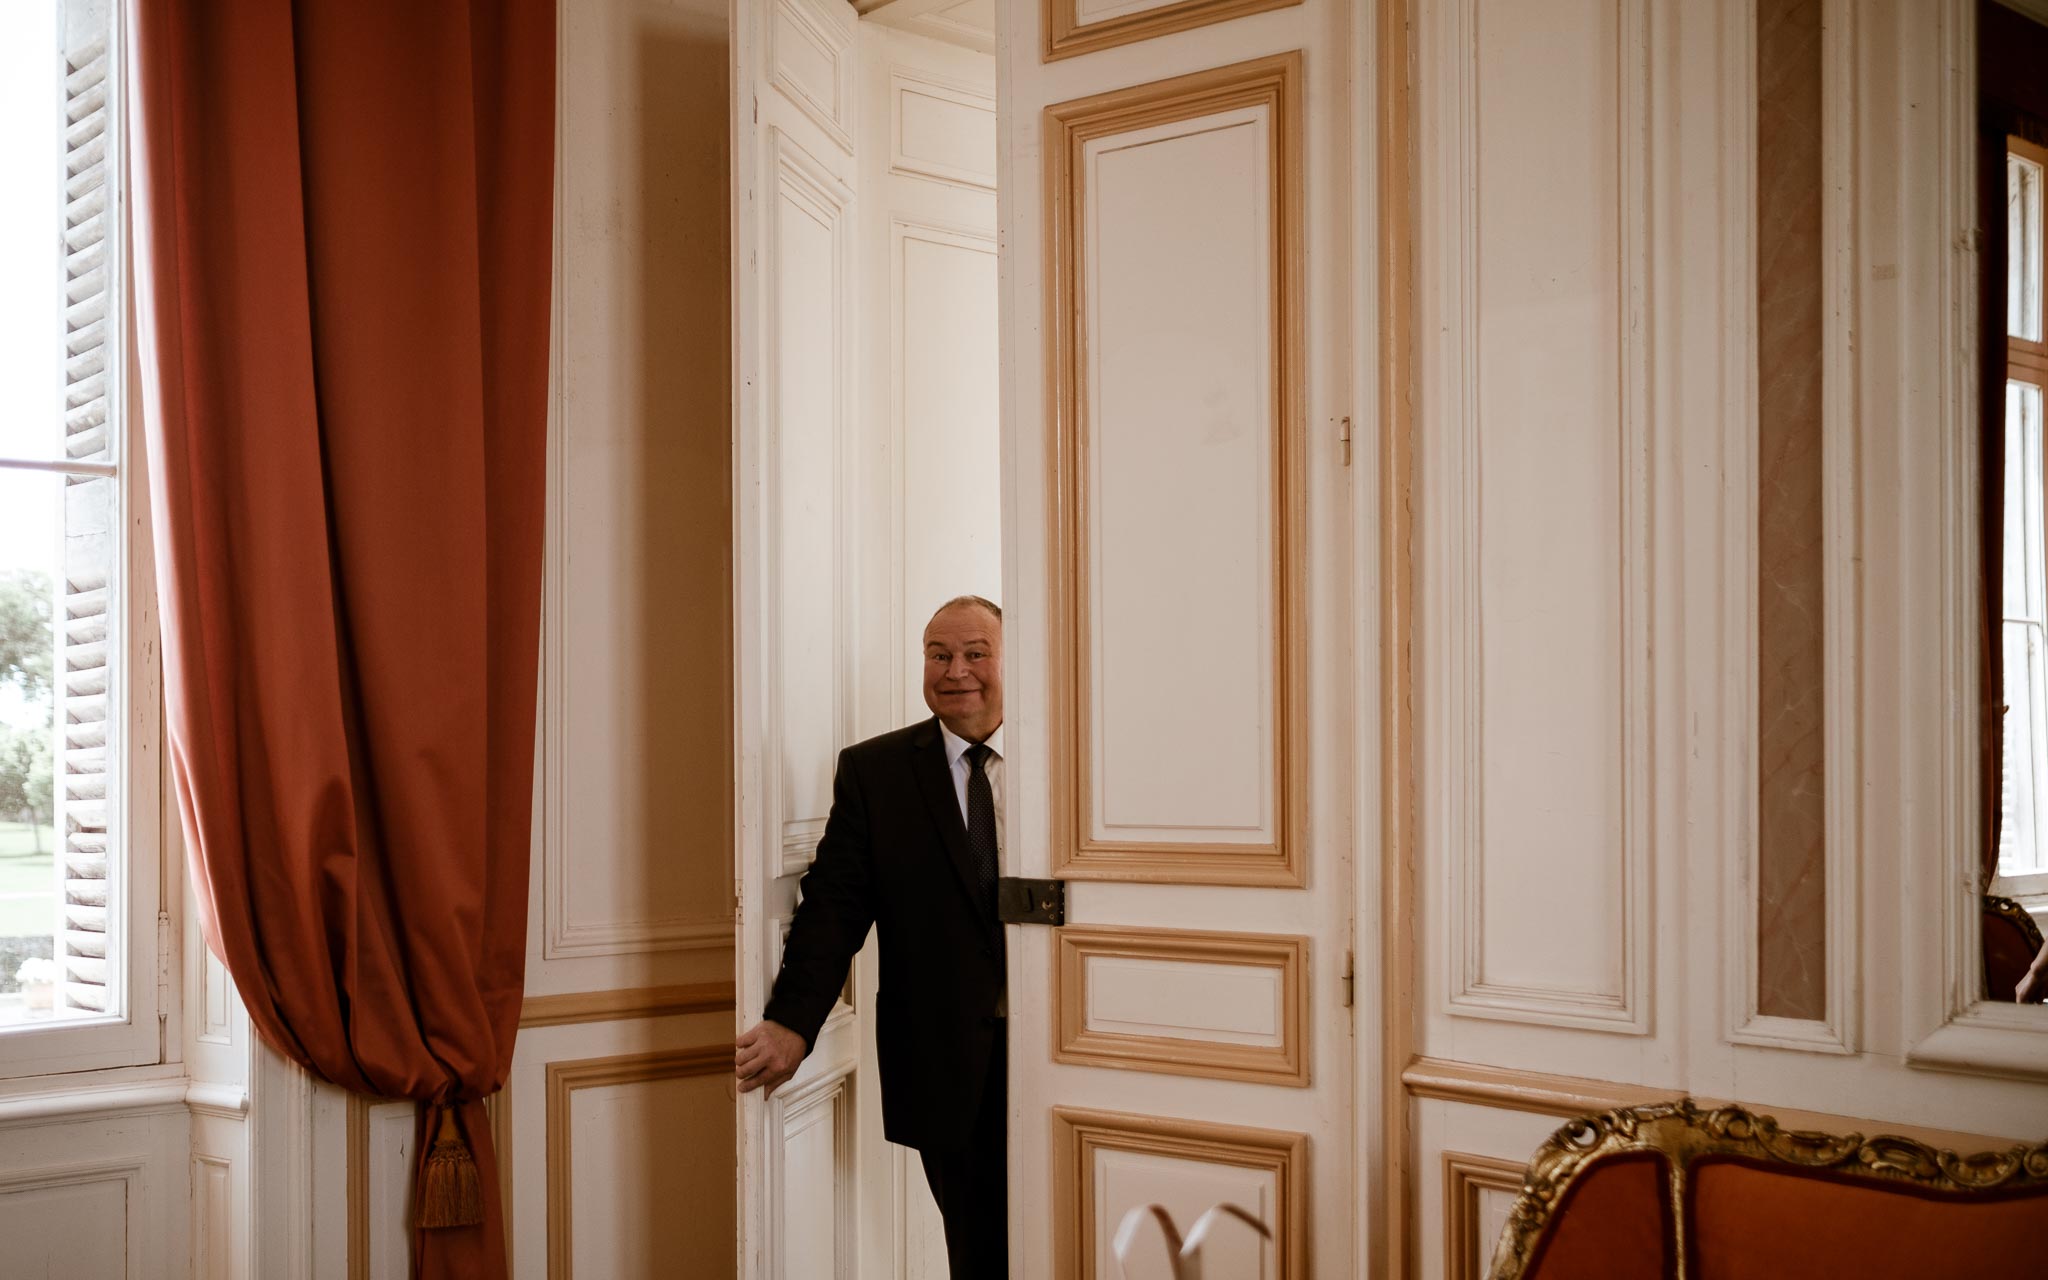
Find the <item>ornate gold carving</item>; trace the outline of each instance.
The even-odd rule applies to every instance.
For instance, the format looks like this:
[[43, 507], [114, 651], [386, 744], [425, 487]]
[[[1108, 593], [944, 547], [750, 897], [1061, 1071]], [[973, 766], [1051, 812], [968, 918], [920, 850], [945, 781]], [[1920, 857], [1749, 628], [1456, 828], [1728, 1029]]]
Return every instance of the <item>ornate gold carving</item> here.
[[[1575, 1179], [1599, 1160], [1631, 1152], [1656, 1152], [1669, 1163], [1671, 1204], [1681, 1216], [1686, 1201], [1685, 1184], [1691, 1163], [1703, 1157], [1733, 1157], [1856, 1178], [1903, 1183], [1925, 1191], [1961, 1193], [2048, 1187], [2048, 1142], [1963, 1155], [1906, 1137], [1849, 1135], [1782, 1129], [1774, 1118], [1730, 1105], [1703, 1110], [1690, 1099], [1621, 1109], [1573, 1119], [1557, 1130], [1534, 1155], [1492, 1261], [1490, 1280], [1520, 1280], [1547, 1223]], [[1687, 1259], [1679, 1250], [1678, 1276], [1687, 1275]]]
[[2038, 923], [2027, 909], [2011, 898], [1993, 894], [1984, 894], [1983, 899], [1983, 909], [1988, 913], [2007, 920], [2016, 926], [2032, 948], [2037, 952], [2043, 944], [2043, 935]]

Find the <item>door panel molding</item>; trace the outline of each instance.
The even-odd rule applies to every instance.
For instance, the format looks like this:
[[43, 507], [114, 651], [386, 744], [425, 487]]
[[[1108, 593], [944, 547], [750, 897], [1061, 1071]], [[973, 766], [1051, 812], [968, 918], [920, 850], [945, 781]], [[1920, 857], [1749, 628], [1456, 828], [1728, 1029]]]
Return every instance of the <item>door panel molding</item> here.
[[[1302, 55], [1297, 51], [1050, 106], [1046, 112], [1049, 378], [1051, 412], [1051, 658], [1052, 757], [1069, 763], [1052, 775], [1055, 873], [1074, 879], [1287, 886], [1303, 884], [1307, 800], [1303, 276]], [[1262, 240], [1256, 264], [1244, 263], [1255, 291], [1262, 275], [1267, 347], [1250, 379], [1268, 439], [1249, 459], [1265, 470], [1266, 484], [1228, 495], [1251, 509], [1236, 513], [1261, 529], [1264, 553], [1237, 567], [1257, 597], [1235, 602], [1253, 617], [1252, 635], [1233, 638], [1255, 655], [1246, 670], [1261, 668], [1230, 705], [1244, 717], [1236, 726], [1208, 721], [1210, 739], [1178, 743], [1186, 758], [1253, 750], [1254, 762], [1225, 780], [1241, 791], [1222, 801], [1189, 784], [1162, 814], [1159, 797], [1113, 797], [1101, 695], [1111, 686], [1095, 670], [1109, 659], [1110, 629], [1097, 615], [1098, 525], [1105, 524], [1103, 438], [1090, 419], [1109, 364], [1089, 333], [1090, 318], [1132, 299], [1108, 296], [1089, 236], [1104, 222], [1088, 188], [1091, 159], [1117, 153], [1105, 141], [1124, 137], [1126, 154], [1249, 126], [1259, 173], [1232, 175], [1258, 194], [1244, 215]], [[1140, 653], [1123, 653], [1118, 695], [1138, 701]], [[1178, 381], [1163, 364], [1136, 372], [1154, 388]], [[1160, 560], [1124, 567], [1128, 581], [1176, 566]], [[1212, 324], [1239, 323], [1226, 308], [1211, 313]], [[1125, 735], [1141, 717], [1130, 711], [1117, 723]], [[1150, 280], [1131, 284], [1131, 293], [1157, 294]], [[1187, 810], [1195, 792], [1214, 813]], [[1229, 839], [1189, 838], [1207, 828]], [[1221, 657], [1207, 668], [1239, 670]], [[1111, 821], [1114, 803], [1130, 811]]]
[[[1309, 1085], [1308, 937], [1298, 936], [1069, 925], [1059, 930], [1052, 988], [1056, 1062], [1294, 1086]], [[1098, 1000], [1108, 979], [1092, 976], [1107, 966], [1096, 961], [1145, 965], [1166, 988], [1132, 993], [1152, 997], [1171, 993], [1173, 983], [1203, 982], [1201, 972], [1212, 974], [1203, 993], [1214, 1009], [1224, 998], [1216, 983], [1230, 969], [1255, 984], [1239, 992], [1247, 1029], [1234, 1040], [1217, 1038], [1217, 1028], [1172, 1021], [1165, 1011], [1148, 1030], [1108, 1030], [1098, 1024]]]
[[1049, 62], [1302, 3], [1302, 0], [1167, 0], [1134, 11], [1131, 3], [1110, 6], [1121, 11], [1094, 21], [1083, 21], [1080, 0], [1045, 0], [1043, 60]]
[[1057, 1107], [1052, 1110], [1054, 1197], [1054, 1273], [1058, 1280], [1111, 1280], [1096, 1273], [1093, 1264], [1102, 1238], [1117, 1229], [1117, 1223], [1096, 1221], [1097, 1155], [1106, 1152], [1121, 1152], [1204, 1165], [1232, 1167], [1253, 1171], [1272, 1180], [1272, 1212], [1269, 1220], [1278, 1280], [1304, 1280], [1308, 1275], [1307, 1179], [1308, 1139], [1305, 1134], [1126, 1113]]

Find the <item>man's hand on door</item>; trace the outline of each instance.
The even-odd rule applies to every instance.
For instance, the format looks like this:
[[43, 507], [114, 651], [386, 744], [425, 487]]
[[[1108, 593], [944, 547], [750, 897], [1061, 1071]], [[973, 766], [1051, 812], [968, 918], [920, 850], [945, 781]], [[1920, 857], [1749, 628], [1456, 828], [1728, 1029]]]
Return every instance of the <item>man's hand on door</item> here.
[[736, 1040], [735, 1073], [741, 1094], [761, 1089], [769, 1096], [795, 1074], [807, 1053], [802, 1037], [776, 1022], [763, 1020]]

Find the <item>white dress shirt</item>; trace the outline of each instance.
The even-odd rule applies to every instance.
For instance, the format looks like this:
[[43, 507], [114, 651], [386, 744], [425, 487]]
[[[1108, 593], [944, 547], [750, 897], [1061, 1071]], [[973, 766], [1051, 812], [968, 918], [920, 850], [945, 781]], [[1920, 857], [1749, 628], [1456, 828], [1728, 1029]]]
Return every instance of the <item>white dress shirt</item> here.
[[[985, 741], [991, 752], [982, 766], [990, 785], [994, 806], [998, 853], [998, 875], [1003, 861], [1003, 824], [1004, 802], [1003, 765], [1003, 728], [999, 725]], [[954, 733], [941, 722], [941, 730], [956, 798], [964, 826], [969, 826], [967, 792], [970, 764], [964, 756], [971, 742]]]

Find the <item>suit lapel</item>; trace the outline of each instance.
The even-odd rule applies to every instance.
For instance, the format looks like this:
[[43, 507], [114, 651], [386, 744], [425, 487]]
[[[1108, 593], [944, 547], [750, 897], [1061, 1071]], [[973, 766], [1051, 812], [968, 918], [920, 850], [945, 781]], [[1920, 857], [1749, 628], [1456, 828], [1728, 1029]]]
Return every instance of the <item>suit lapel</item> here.
[[975, 876], [971, 853], [937, 719], [927, 720], [912, 739], [914, 776], [957, 878], [970, 906], [980, 913], [972, 887]]

